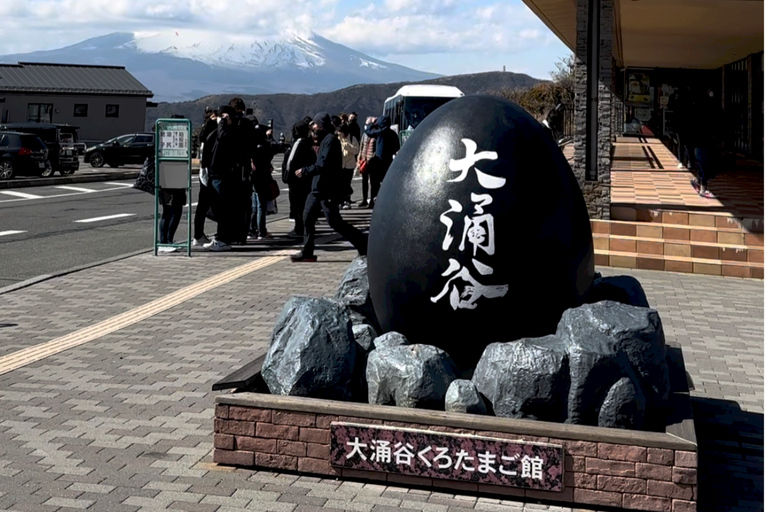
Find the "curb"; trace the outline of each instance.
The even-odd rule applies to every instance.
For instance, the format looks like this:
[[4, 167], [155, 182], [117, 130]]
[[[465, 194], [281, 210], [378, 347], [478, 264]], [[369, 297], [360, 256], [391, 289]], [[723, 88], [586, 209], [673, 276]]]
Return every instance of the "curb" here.
[[152, 248], [130, 252], [128, 253], [99, 261], [78, 266], [51, 274], [46, 274], [38, 276], [1, 288], [0, 289], [0, 295], [1, 295], [31, 286], [48, 280], [91, 268], [126, 259], [152, 251]]

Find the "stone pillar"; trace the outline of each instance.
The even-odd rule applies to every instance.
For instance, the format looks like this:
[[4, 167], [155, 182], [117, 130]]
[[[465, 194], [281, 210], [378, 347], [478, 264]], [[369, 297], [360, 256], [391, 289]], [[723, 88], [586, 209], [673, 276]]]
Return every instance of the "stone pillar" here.
[[610, 166], [612, 135], [613, 80], [613, 33], [614, 17], [613, 0], [576, 0], [577, 32], [576, 57], [574, 160], [573, 170], [584, 194], [590, 218], [610, 219]]

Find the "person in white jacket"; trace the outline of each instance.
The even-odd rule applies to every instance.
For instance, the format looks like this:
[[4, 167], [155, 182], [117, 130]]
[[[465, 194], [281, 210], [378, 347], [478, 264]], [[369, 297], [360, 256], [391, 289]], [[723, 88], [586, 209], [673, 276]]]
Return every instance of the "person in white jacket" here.
[[[342, 151], [342, 171], [344, 174], [344, 183], [351, 188], [351, 185], [357, 161], [357, 157], [360, 150], [360, 145], [358, 139], [350, 133], [350, 127], [346, 124], [342, 124], [337, 131], [337, 135], [341, 143]], [[351, 209], [351, 195], [345, 198], [342, 203], [341, 209]]]

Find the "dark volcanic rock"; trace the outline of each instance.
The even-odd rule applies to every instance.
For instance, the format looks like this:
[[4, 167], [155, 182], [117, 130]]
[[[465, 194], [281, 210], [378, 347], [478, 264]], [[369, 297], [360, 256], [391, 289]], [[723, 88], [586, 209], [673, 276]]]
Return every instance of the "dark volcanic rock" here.
[[599, 411], [597, 425], [601, 427], [632, 429], [637, 429], [644, 424], [646, 402], [642, 391], [639, 387], [637, 381], [627, 377], [623, 377], [611, 387]]
[[[664, 410], [669, 393], [669, 373], [666, 361], [664, 335], [658, 313], [653, 309], [631, 306], [610, 301], [588, 304], [566, 311], [558, 327], [557, 336], [566, 342], [570, 356], [570, 373], [571, 381], [568, 410], [568, 422], [597, 425], [599, 413], [610, 389], [623, 378], [628, 378], [637, 389], [636, 396], [645, 403], [649, 415]], [[629, 393], [625, 389], [623, 397]], [[641, 424], [632, 428], [642, 428]]]
[[487, 414], [487, 409], [484, 400], [475, 387], [471, 380], [457, 379], [451, 383], [446, 394], [445, 401], [445, 410], [448, 412], [458, 412], [478, 414]]
[[393, 347], [395, 346], [408, 345], [409, 343], [406, 337], [399, 333], [395, 332], [388, 332], [374, 339], [373, 343], [374, 343], [375, 348]]
[[649, 304], [643, 288], [639, 281], [633, 277], [629, 276], [615, 276], [603, 277], [597, 274], [592, 288], [585, 302], [592, 303], [609, 300], [629, 305], [648, 308]]
[[367, 256], [359, 256], [354, 259], [345, 272], [342, 278], [334, 299], [342, 303], [350, 309], [350, 316], [353, 324], [366, 323], [372, 325], [377, 332], [381, 332], [381, 328], [376, 316], [370, 294], [369, 288]]
[[375, 348], [374, 341], [376, 339], [377, 335], [375, 328], [368, 324], [354, 324], [352, 327], [353, 336], [358, 345], [366, 354]]
[[374, 349], [368, 356], [366, 375], [368, 386], [368, 400], [370, 404], [395, 405], [402, 407], [436, 409], [443, 410], [445, 397], [449, 385], [457, 378], [455, 365], [446, 352], [430, 345], [401, 345]]
[[554, 335], [538, 338], [527, 338], [507, 343], [494, 343], [488, 346], [482, 356], [473, 375], [472, 380], [478, 391], [491, 402], [495, 415], [516, 418], [526, 418], [557, 422], [565, 421], [568, 392], [568, 355], [566, 345]]
[[352, 399], [353, 375], [358, 349], [352, 332], [352, 328], [347, 312], [337, 303], [328, 299], [294, 296], [285, 305], [275, 325], [270, 346], [262, 367], [262, 376], [272, 394], [302, 396], [340, 400]]
[[[368, 274], [372, 301], [384, 332], [396, 331], [405, 335], [411, 343], [429, 343], [445, 350], [462, 369], [475, 365], [488, 342], [543, 336], [553, 333], [564, 310], [581, 305], [593, 282], [594, 254], [590, 222], [581, 189], [561, 151], [542, 125], [517, 105], [497, 97], [469, 95], [447, 102], [422, 121], [394, 160], [381, 187], [371, 221], [368, 251]], [[547, 194], [533, 193], [546, 183]]]

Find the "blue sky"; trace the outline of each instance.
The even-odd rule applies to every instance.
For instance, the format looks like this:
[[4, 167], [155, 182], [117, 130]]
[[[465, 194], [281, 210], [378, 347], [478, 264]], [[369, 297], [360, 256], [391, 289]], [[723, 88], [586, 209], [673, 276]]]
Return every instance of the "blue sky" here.
[[39, 0], [3, 1], [0, 5], [0, 54], [16, 53], [56, 48], [115, 31], [193, 30], [200, 29], [273, 37], [287, 31], [315, 32], [333, 41], [384, 60], [418, 69], [448, 75], [506, 69], [548, 79], [557, 61], [571, 53], [520, 0], [489, 0], [471, 1], [449, 0], [282, 0]]

